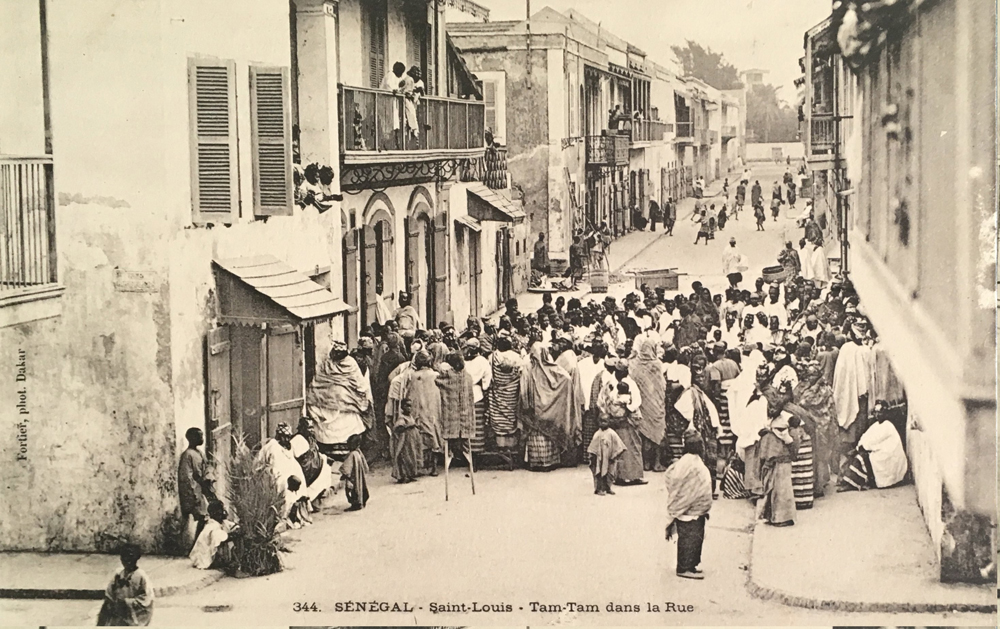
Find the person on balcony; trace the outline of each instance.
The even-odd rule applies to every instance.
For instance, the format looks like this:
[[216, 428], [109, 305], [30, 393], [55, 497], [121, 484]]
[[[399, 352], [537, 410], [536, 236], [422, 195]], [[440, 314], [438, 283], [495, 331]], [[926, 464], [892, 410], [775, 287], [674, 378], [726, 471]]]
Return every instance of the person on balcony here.
[[[407, 81], [404, 77], [406, 70], [406, 66], [400, 62], [395, 62], [390, 71], [384, 77], [380, 86], [382, 90], [390, 91], [395, 95], [399, 94], [403, 91]], [[401, 133], [400, 125], [401, 123], [398, 99], [392, 99], [393, 123], [393, 129], [397, 136]]]
[[[404, 93], [406, 97], [404, 103], [404, 108], [406, 119], [408, 138], [419, 147], [419, 135], [420, 127], [417, 116], [417, 108], [422, 97], [426, 95], [426, 90], [421, 71], [417, 66], [412, 66], [407, 72], [407, 77], [409, 80], [405, 82], [404, 89]], [[425, 129], [430, 125], [424, 125]]]

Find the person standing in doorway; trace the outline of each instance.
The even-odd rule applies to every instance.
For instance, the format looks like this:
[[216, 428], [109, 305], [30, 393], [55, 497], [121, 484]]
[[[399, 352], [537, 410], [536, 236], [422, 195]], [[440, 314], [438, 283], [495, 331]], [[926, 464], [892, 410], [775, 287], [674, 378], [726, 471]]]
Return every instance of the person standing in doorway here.
[[[199, 448], [204, 444], [204, 433], [200, 428], [192, 427], [185, 432], [189, 447], [182, 452], [178, 466], [178, 490], [183, 528], [183, 549], [188, 552], [207, 522], [209, 496], [213, 495], [211, 483], [207, 476], [207, 466], [205, 456]], [[191, 527], [195, 528], [192, 535]]]
[[550, 266], [547, 245], [545, 241], [545, 233], [540, 231], [538, 239], [534, 244], [531, 268], [544, 276], [549, 275]]

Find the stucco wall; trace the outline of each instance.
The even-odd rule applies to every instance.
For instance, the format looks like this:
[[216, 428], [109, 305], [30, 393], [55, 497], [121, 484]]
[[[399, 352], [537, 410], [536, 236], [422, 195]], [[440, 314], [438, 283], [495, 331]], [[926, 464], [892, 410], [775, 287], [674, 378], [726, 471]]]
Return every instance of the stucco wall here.
[[[214, 317], [212, 258], [270, 252], [300, 268], [330, 262], [329, 218], [305, 214], [256, 222], [246, 216], [230, 228], [198, 229], [191, 227], [187, 62], [189, 54], [236, 60], [237, 126], [240, 137], [240, 191], [246, 215], [252, 195], [249, 131], [248, 63], [289, 66], [288, 4], [279, 0], [257, 0], [241, 3], [239, 37], [228, 37], [217, 26], [233, 18], [230, 3], [174, 0], [162, 14], [157, 4], [95, 0], [84, 5], [66, 0], [50, 0], [49, 22], [57, 219], [61, 280], [65, 286], [62, 317], [0, 330], [0, 357], [9, 365], [24, 351], [29, 415], [27, 461], [4, 460], [0, 472], [8, 482], [0, 513], [0, 549], [111, 550], [123, 538], [135, 539], [151, 550], [163, 549], [176, 503], [176, 459], [186, 427], [204, 424], [203, 335]], [[115, 270], [145, 272], [152, 282], [144, 292], [128, 292], [115, 282]], [[14, 432], [3, 430], [0, 448], [13, 452]], [[4, 408], [16, 392], [10, 386], [0, 388]]]
[[548, 232], [549, 180], [549, 145], [548, 96], [548, 56], [546, 50], [532, 50], [530, 77], [527, 71], [527, 51], [521, 50], [478, 52], [464, 52], [463, 57], [473, 72], [481, 71], [504, 72], [506, 76], [506, 117], [508, 160], [507, 164], [513, 187], [523, 198], [527, 229], [533, 234]]

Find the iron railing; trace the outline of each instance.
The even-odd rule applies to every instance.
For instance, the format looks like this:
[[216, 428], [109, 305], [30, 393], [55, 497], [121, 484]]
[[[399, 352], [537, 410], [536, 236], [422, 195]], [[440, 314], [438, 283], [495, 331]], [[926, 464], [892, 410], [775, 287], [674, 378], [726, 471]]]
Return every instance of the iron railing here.
[[632, 142], [657, 142], [662, 141], [667, 130], [667, 125], [663, 122], [655, 120], [633, 120], [631, 127], [631, 136]]
[[694, 138], [694, 123], [689, 121], [678, 121], [676, 124], [677, 129], [676, 133], [676, 137], [681, 138]]
[[415, 102], [403, 95], [376, 89], [340, 86], [341, 108], [341, 153], [395, 151], [465, 150], [484, 147], [485, 107], [482, 101], [425, 96]]
[[53, 164], [51, 156], [33, 157], [9, 156], [0, 155], [0, 293], [48, 284], [57, 283], [57, 271], [55, 241], [55, 204], [53, 180]]
[[723, 138], [732, 138], [737, 136], [737, 130], [735, 125], [726, 125], [722, 127], [722, 132], [721, 134]]
[[587, 136], [586, 141], [587, 165], [623, 166], [629, 164], [629, 153], [630, 139], [628, 135], [614, 134], [596, 136]]

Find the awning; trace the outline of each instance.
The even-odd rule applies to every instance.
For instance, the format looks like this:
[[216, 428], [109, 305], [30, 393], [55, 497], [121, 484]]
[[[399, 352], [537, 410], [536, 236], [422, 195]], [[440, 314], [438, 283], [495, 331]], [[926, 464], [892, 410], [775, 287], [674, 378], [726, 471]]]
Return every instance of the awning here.
[[515, 201], [501, 192], [493, 190], [481, 183], [472, 183], [467, 187], [468, 197], [468, 215], [480, 221], [521, 222], [525, 219], [525, 214], [519, 202]]
[[261, 323], [286, 324], [325, 319], [337, 314], [351, 310], [350, 306], [334, 296], [332, 292], [273, 256], [265, 255], [213, 261], [221, 271], [216, 278], [220, 308], [220, 318], [223, 323], [257, 324]]
[[466, 228], [478, 233], [482, 231], [482, 224], [477, 219], [467, 215], [456, 217], [455, 222], [457, 226]]

